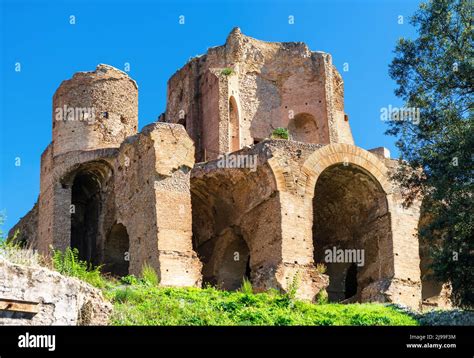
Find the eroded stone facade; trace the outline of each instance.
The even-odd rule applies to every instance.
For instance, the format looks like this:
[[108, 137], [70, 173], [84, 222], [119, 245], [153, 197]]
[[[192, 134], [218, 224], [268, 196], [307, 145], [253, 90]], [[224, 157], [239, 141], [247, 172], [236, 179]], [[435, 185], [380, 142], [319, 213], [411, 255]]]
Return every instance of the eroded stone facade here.
[[[256, 291], [298, 287], [298, 297], [313, 300], [324, 287], [333, 301], [370, 301], [393, 302], [419, 308], [422, 300], [422, 287], [418, 238], [419, 203], [408, 209], [403, 207], [401, 190], [388, 179], [396, 164], [383, 147], [367, 151], [354, 144], [344, 105], [342, 78], [333, 65], [330, 54], [310, 51], [304, 43], [268, 43], [245, 36], [236, 27], [222, 46], [212, 48], [204, 55], [193, 59], [169, 79], [166, 111], [158, 122], [148, 125], [138, 134], [138, 92], [136, 83], [124, 73], [106, 65], [99, 65], [94, 72], [80, 73], [61, 84], [53, 99], [53, 140], [42, 155], [40, 197], [35, 207], [12, 231], [19, 229], [19, 238], [47, 254], [50, 246], [61, 249], [71, 246], [78, 247], [81, 258], [104, 265], [104, 269], [118, 275], [139, 274], [145, 262], [155, 268], [163, 286], [198, 286], [210, 284], [229, 290], [238, 289], [247, 277]], [[87, 108], [79, 119], [57, 118], [57, 108]], [[331, 251], [363, 254], [363, 262], [331, 257]], [[290, 140], [270, 139], [274, 128], [288, 128]]]

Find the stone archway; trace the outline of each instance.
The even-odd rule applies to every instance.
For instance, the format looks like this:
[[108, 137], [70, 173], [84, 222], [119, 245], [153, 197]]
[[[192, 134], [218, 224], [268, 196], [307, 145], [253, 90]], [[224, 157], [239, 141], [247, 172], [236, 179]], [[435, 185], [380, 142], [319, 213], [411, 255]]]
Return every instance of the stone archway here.
[[71, 247], [76, 248], [79, 253], [79, 258], [86, 261], [96, 263], [99, 255], [97, 251], [97, 239], [99, 228], [99, 217], [101, 209], [101, 202], [100, 185], [94, 176], [87, 173], [78, 173], [75, 178], [72, 186], [71, 213]]
[[266, 275], [270, 275], [271, 269], [276, 267], [281, 259], [281, 241], [275, 231], [267, 228], [280, 226], [279, 198], [275, 193], [276, 186], [271, 168], [266, 165], [257, 165], [255, 172], [245, 168], [219, 168], [216, 161], [200, 164], [191, 175], [191, 189], [193, 236], [193, 248], [197, 253], [203, 265], [202, 269], [203, 283], [213, 285], [228, 290], [234, 290], [241, 287], [243, 278], [250, 279], [255, 290], [265, 290], [264, 286], [271, 280]]
[[306, 178], [309, 180], [304, 180], [305, 184], [305, 191], [309, 194], [313, 195], [316, 181], [323, 170], [332, 165], [345, 163], [357, 165], [368, 172], [380, 185], [383, 191], [388, 195], [392, 194], [393, 189], [389, 179], [388, 168], [375, 155], [356, 146], [348, 144], [336, 143], [324, 146], [316, 151], [308, 157], [302, 167], [302, 179]]
[[70, 225], [70, 246], [77, 249], [81, 260], [97, 265], [102, 262], [102, 249], [104, 238], [102, 225], [104, 214], [104, 204], [108, 189], [108, 181], [112, 175], [112, 171], [110, 167], [107, 163], [100, 161], [94, 161], [79, 165], [62, 179], [62, 185], [71, 188]]
[[[387, 226], [385, 239], [375, 238], [366, 242], [379, 242], [378, 259], [381, 265], [371, 265], [372, 269], [379, 266], [380, 270], [377, 274], [367, 276], [372, 280], [379, 277], [376, 282], [359, 284], [357, 297], [362, 301], [389, 301], [402, 303], [414, 307], [419, 303], [418, 299], [419, 289], [419, 271], [418, 243], [410, 237], [417, 216], [400, 208], [399, 194], [392, 185], [389, 174], [389, 170], [385, 163], [372, 153], [350, 144], [333, 143], [316, 150], [307, 157], [297, 173], [288, 173], [278, 161], [273, 159], [269, 161], [275, 176], [277, 187], [281, 194], [291, 199], [291, 203], [283, 203], [288, 216], [287, 225], [291, 226], [293, 221], [306, 217], [300, 213], [290, 215], [295, 201], [307, 208], [306, 212], [313, 213], [313, 200], [318, 180], [329, 167], [349, 167], [359, 169], [369, 181], [377, 184], [380, 194], [385, 196], [387, 209], [384, 221]], [[313, 243], [305, 246], [306, 235], [296, 235], [292, 232], [284, 242], [289, 248], [294, 241], [298, 241], [300, 246], [309, 248], [313, 254], [314, 247]], [[313, 220], [308, 218], [301, 233], [311, 233]], [[288, 254], [286, 260], [293, 260], [293, 256]], [[314, 266], [314, 260], [307, 258], [305, 262], [311, 261]], [[407, 252], [405, 248], [414, 249]], [[360, 275], [359, 267], [356, 274]], [[340, 273], [347, 275], [347, 271]]]
[[327, 168], [319, 175], [314, 192], [313, 203], [313, 235], [314, 257], [315, 263], [322, 263], [326, 265], [329, 277], [328, 296], [331, 301], [342, 301], [346, 299], [359, 300], [362, 289], [379, 280], [391, 276], [394, 270], [381, 259], [392, 254], [391, 239], [390, 218], [386, 195], [374, 177], [364, 169], [353, 164], [334, 164]]
[[[358, 287], [358, 295], [361, 301], [369, 301], [394, 302], [418, 308], [421, 301], [420, 264], [418, 241], [416, 236], [419, 217], [419, 208], [415, 205], [409, 209], [404, 209], [401, 190], [392, 184], [389, 171], [396, 167], [395, 163], [380, 159], [375, 155], [351, 144], [333, 143], [320, 148], [307, 157], [298, 176], [294, 179], [284, 175], [283, 171], [278, 168], [275, 172], [279, 189], [291, 192], [306, 200], [315, 196], [315, 191], [318, 180], [325, 170], [333, 166], [354, 166], [358, 168], [370, 177], [372, 182], [376, 182], [386, 198], [387, 216], [387, 238], [379, 241], [378, 259], [382, 264], [378, 273], [378, 280], [363, 287]], [[371, 278], [376, 277], [374, 272]]]
[[310, 143], [314, 144], [319, 142], [319, 137], [317, 125], [314, 116], [308, 113], [299, 113], [293, 117], [290, 121], [288, 125], [288, 129], [290, 136], [292, 140], [306, 143]]

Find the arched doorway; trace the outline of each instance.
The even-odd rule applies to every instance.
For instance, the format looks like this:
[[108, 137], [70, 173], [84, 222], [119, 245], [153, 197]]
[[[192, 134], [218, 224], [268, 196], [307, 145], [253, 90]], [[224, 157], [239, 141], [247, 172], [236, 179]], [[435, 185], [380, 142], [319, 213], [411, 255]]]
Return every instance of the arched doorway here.
[[306, 143], [310, 143], [314, 144], [319, 142], [319, 137], [318, 128], [314, 116], [310, 114], [306, 113], [300, 113], [295, 116], [291, 119], [289, 123], [288, 128], [289, 133], [292, 140]]
[[238, 110], [237, 103], [234, 97], [232, 95], [229, 100], [229, 123], [230, 141], [229, 146], [230, 144], [230, 152], [236, 151], [241, 149], [240, 146], [240, 123]]
[[128, 275], [129, 271], [129, 237], [125, 226], [120, 223], [115, 223], [111, 229], [107, 237], [104, 249], [104, 265], [105, 263], [104, 271], [122, 277]]
[[99, 216], [101, 205], [100, 184], [95, 176], [85, 172], [81, 172], [76, 175], [72, 185], [71, 216], [71, 247], [78, 249], [80, 259], [92, 263], [97, 264], [98, 257], [97, 246], [98, 226]]
[[[242, 168], [231, 172], [225, 169], [219, 169], [211, 173], [193, 172], [191, 179], [192, 226], [193, 236], [193, 249], [197, 253], [202, 264], [202, 278], [204, 287], [210, 285], [229, 290], [240, 289], [244, 277], [250, 279], [257, 290], [259, 282], [254, 280], [259, 269], [263, 270], [269, 256], [277, 254], [279, 247], [275, 241], [273, 232], [265, 229], [261, 222], [267, 223], [278, 219], [267, 212], [260, 204], [271, 206], [272, 199], [278, 200], [271, 195], [275, 189], [271, 169], [260, 165], [254, 173]], [[261, 249], [256, 251], [255, 245]]]
[[384, 261], [391, 255], [391, 240], [390, 219], [386, 194], [376, 179], [364, 169], [353, 164], [348, 164], [339, 163], [331, 166], [322, 171], [317, 180], [313, 200], [313, 231], [314, 259], [316, 263], [324, 263], [327, 267], [327, 271], [330, 281], [327, 290], [330, 301], [358, 300], [361, 290], [370, 284], [383, 278], [389, 276], [390, 264], [384, 265]]
[[102, 258], [102, 250], [104, 238], [103, 229], [104, 207], [104, 203], [108, 197], [110, 190], [108, 186], [108, 182], [112, 175], [112, 171], [110, 167], [107, 163], [100, 161], [94, 161], [82, 164], [63, 178], [62, 185], [71, 188], [70, 226], [70, 246], [77, 249], [81, 260], [89, 262], [95, 265], [101, 264]]

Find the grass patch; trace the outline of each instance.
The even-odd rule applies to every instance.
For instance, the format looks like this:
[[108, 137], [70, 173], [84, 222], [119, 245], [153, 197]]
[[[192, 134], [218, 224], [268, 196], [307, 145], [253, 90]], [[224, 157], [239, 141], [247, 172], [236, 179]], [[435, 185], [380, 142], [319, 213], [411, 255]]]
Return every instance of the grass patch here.
[[251, 283], [249, 279], [245, 278], [243, 279], [242, 285], [240, 289], [241, 292], [248, 295], [253, 294], [253, 288]]
[[35, 251], [31, 249], [22, 247], [22, 245], [16, 242], [15, 237], [11, 240], [0, 239], [0, 258], [4, 259], [12, 263], [22, 265], [33, 267], [41, 267], [45, 265], [45, 259]]
[[53, 268], [60, 273], [64, 275], [78, 278], [98, 288], [102, 289], [107, 287], [109, 283], [100, 273], [100, 266], [95, 267], [84, 261], [81, 261], [78, 256], [78, 250], [76, 249], [67, 248], [64, 252], [57, 250], [53, 250], [52, 262]]
[[159, 279], [155, 271], [150, 265], [146, 264], [142, 267], [142, 281], [145, 285], [154, 286], [158, 286], [159, 282]]
[[[289, 282], [289, 293], [282, 295], [276, 290], [272, 289], [265, 293], [254, 294], [251, 283], [245, 279], [240, 290], [235, 292], [221, 291], [211, 287], [203, 289], [195, 288], [167, 288], [158, 286], [159, 280], [155, 271], [148, 265], [143, 266], [140, 278], [130, 275], [117, 279], [106, 278], [100, 274], [100, 267], [94, 267], [79, 259], [77, 249], [68, 248], [65, 252], [53, 251], [51, 266], [62, 274], [78, 278], [102, 290], [106, 298], [113, 302], [114, 308], [110, 321], [111, 325], [160, 325], [164, 326], [195, 325], [205, 326], [266, 325], [278, 326], [299, 325], [418, 325], [417, 320], [396, 307], [379, 304], [328, 304], [326, 292], [321, 293], [318, 297], [319, 305], [294, 299], [300, 278], [297, 273]], [[24, 263], [24, 255], [20, 246], [2, 240], [0, 231], [0, 257], [11, 259]], [[26, 259], [30, 265], [38, 261], [36, 256], [30, 257], [28, 252]]]
[[139, 283], [134, 285], [118, 286], [106, 294], [114, 304], [114, 311], [110, 321], [112, 325], [218, 325], [348, 325], [417, 325], [417, 321], [413, 318], [395, 308], [380, 304], [314, 304], [293, 299], [287, 295], [282, 295], [274, 292], [254, 294], [250, 293], [249, 286], [238, 292], [220, 291], [211, 287], [203, 289], [195, 288], [162, 288]]

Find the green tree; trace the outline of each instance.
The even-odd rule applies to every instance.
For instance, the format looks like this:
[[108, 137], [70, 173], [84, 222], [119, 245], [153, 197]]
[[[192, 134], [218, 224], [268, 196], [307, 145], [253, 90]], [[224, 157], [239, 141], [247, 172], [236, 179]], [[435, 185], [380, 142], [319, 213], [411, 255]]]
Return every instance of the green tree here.
[[419, 120], [391, 120], [387, 133], [398, 137], [397, 143], [402, 159], [400, 169], [394, 176], [406, 190], [406, 204], [410, 205], [420, 195], [424, 197], [424, 209], [430, 220], [420, 229], [420, 235], [432, 245], [433, 267], [436, 278], [452, 284], [454, 302], [462, 307], [474, 306], [474, 275], [473, 168], [474, 142], [472, 107], [473, 101], [473, 34], [471, 13], [473, 9], [468, 0], [433, 0], [422, 4], [411, 19], [411, 23], [417, 29], [418, 37], [413, 40], [403, 38], [399, 40], [389, 72], [397, 84], [396, 95], [403, 99], [406, 107], [420, 109]]

